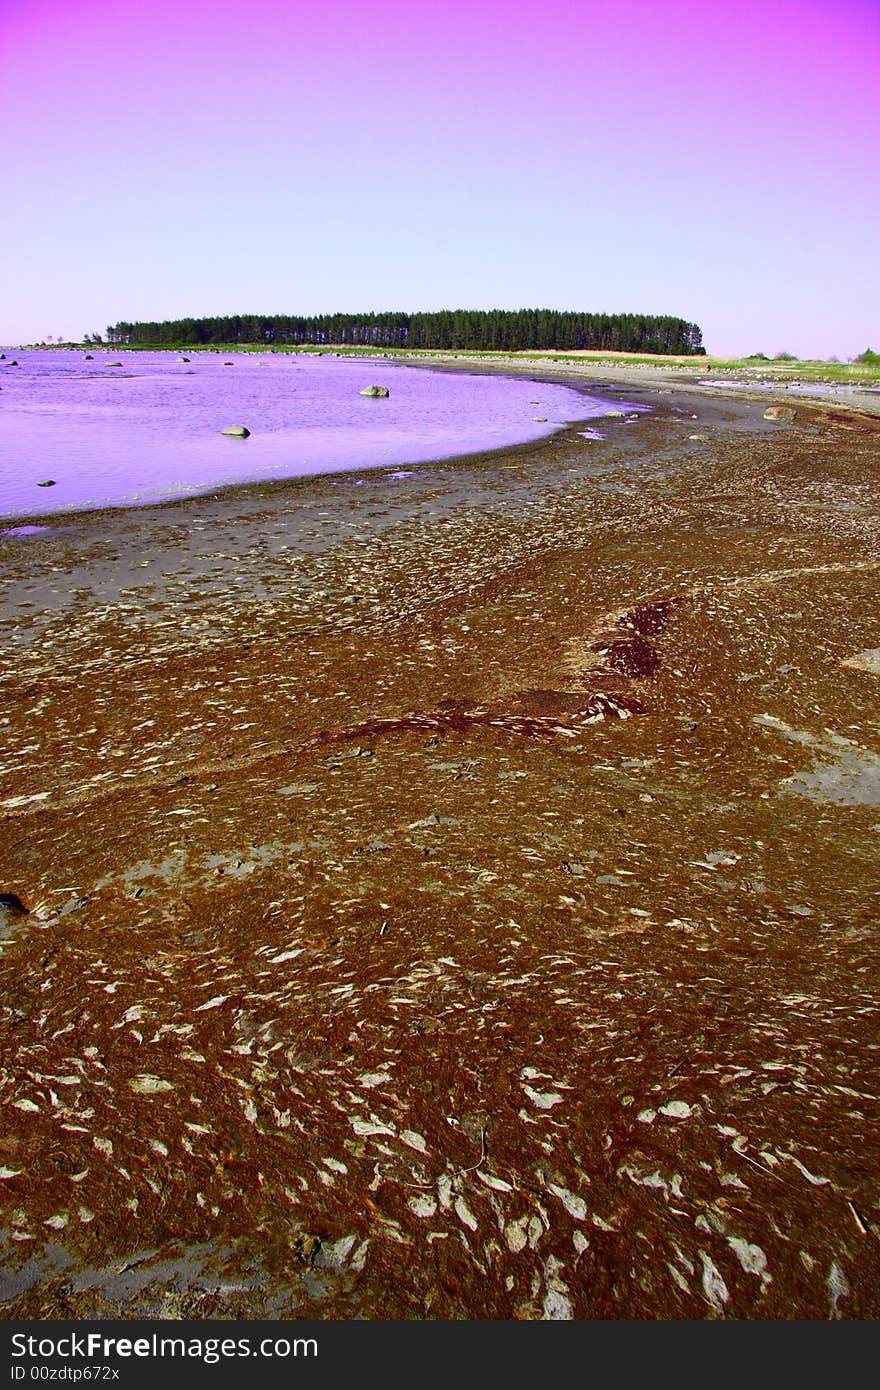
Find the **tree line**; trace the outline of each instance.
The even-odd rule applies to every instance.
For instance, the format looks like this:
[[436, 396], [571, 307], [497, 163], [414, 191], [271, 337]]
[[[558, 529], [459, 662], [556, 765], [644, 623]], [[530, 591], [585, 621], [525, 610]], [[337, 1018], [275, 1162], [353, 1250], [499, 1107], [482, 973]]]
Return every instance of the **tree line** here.
[[120, 322], [107, 328], [107, 342], [137, 346], [154, 345], [263, 344], [283, 346], [326, 346], [493, 351], [517, 351], [535, 349], [621, 351], [657, 354], [705, 354], [700, 327], [677, 317], [628, 314], [600, 314], [537, 309], [511, 310], [456, 310], [411, 313], [393, 312], [307, 316], [289, 315], [235, 315], [150, 322]]

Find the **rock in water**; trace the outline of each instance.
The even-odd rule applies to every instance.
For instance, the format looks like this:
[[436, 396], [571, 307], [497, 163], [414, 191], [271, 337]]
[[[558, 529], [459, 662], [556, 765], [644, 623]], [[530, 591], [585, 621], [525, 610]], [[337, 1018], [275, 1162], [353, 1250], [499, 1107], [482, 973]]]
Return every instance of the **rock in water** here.
[[387, 398], [391, 394], [388, 387], [376, 385], [371, 385], [361, 390], [359, 394], [366, 397], [379, 398]]
[[767, 420], [773, 420], [790, 422], [794, 420], [796, 416], [796, 412], [794, 408], [786, 406], [770, 406], [764, 411], [763, 418]]
[[37, 486], [42, 487], [50, 487], [56, 485], [54, 480], [49, 479], [47, 480], [38, 481]]
[[222, 431], [224, 435], [237, 438], [245, 438], [249, 436], [251, 432], [248, 428], [240, 424], [235, 424], [227, 427]]
[[190, 363], [190, 358], [182, 356], [177, 359], [179, 363]]

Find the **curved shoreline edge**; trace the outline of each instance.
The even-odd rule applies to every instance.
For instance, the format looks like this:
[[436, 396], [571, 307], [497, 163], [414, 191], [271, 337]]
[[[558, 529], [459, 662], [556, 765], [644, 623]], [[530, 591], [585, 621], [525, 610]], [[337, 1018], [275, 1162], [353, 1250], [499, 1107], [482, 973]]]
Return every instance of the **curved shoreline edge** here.
[[[794, 404], [786, 386], [759, 388], [757, 384], [718, 380], [710, 385], [698, 379], [705, 373], [689, 366], [605, 364], [543, 363], [538, 358], [518, 359], [503, 355], [494, 360], [457, 354], [443, 360], [425, 360], [400, 354], [390, 359], [397, 365], [416, 370], [507, 377], [544, 384], [563, 385], [616, 405], [618, 394], [649, 392], [730, 402], [776, 404]], [[279, 478], [257, 479], [215, 485], [177, 497], [129, 504], [110, 504], [45, 512], [0, 514], [0, 533], [30, 526], [68, 526], [121, 513], [138, 514], [175, 509], [205, 498], [214, 501], [254, 495], [254, 490], [278, 492], [355, 473], [369, 479], [387, 472], [389, 468], [427, 470], [439, 467], [479, 466], [506, 455], [526, 457], [563, 432], [597, 424], [603, 417], [587, 417], [562, 423], [537, 438], [491, 448], [390, 465], [369, 465]], [[807, 397], [795, 396], [800, 410], [821, 406], [842, 414], [880, 416], [880, 393], [874, 398], [854, 391], [853, 398], [842, 401], [831, 386], [827, 391], [814, 391]], [[651, 403], [651, 413], [656, 415], [660, 403]]]

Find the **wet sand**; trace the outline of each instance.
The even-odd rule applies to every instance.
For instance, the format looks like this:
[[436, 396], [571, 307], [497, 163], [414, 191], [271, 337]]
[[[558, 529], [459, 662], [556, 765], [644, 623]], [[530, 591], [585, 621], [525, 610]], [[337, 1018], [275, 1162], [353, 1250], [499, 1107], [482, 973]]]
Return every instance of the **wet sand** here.
[[49, 535], [2, 539], [2, 891], [31, 910], [0, 907], [1, 1311], [4, 1317], [631, 1318], [868, 1318], [880, 1314], [877, 860], [880, 830], [878, 703], [878, 626], [879, 422], [799, 400], [794, 424], [763, 421], [765, 402], [625, 378], [617, 394], [653, 406], [648, 418], [567, 426], [549, 441], [455, 462], [251, 487], [151, 508], [63, 517]]

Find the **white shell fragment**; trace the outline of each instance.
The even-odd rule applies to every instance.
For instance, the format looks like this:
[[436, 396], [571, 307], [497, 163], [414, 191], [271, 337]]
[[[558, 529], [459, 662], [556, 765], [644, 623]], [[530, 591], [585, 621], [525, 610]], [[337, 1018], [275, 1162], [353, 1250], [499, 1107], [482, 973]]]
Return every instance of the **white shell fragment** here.
[[136, 1094], [147, 1095], [157, 1094], [169, 1091], [173, 1089], [172, 1083], [150, 1074], [143, 1074], [133, 1078], [129, 1082], [129, 1086]]

